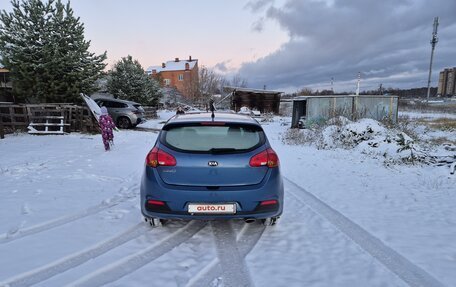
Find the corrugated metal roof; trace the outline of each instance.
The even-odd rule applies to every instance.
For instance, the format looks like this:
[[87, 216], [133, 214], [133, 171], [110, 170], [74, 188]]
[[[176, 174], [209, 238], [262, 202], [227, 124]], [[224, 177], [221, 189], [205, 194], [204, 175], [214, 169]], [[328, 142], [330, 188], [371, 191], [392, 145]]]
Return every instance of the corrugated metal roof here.
[[291, 99], [291, 100], [296, 101], [305, 100], [315, 98], [343, 98], [354, 97], [373, 98], [382, 98], [399, 97], [395, 95], [358, 95], [360, 96], [352, 95], [320, 95], [318, 96], [299, 96]]
[[153, 73], [152, 72], [152, 70], [156, 70], [157, 74], [158, 73], [165, 71], [174, 71], [185, 70], [185, 66], [187, 62], [189, 65], [189, 69], [193, 69], [195, 66], [198, 60], [196, 59], [192, 59], [191, 61], [187, 60], [179, 60], [178, 62], [174, 61], [168, 61], [165, 63], [165, 67], [159, 66], [151, 66], [145, 71], [149, 74]]
[[243, 92], [252, 93], [269, 94], [279, 94], [283, 93], [283, 92], [272, 90], [268, 90], [256, 89], [237, 87], [225, 86], [224, 89], [229, 89], [238, 91]]

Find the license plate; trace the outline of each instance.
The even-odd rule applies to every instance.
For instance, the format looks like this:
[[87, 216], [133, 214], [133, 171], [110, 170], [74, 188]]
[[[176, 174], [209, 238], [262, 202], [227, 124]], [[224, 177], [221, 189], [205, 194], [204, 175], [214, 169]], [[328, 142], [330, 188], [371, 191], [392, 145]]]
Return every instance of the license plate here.
[[188, 212], [194, 214], [235, 214], [236, 212], [236, 205], [234, 204], [208, 204], [200, 203], [196, 204], [192, 203], [188, 205]]

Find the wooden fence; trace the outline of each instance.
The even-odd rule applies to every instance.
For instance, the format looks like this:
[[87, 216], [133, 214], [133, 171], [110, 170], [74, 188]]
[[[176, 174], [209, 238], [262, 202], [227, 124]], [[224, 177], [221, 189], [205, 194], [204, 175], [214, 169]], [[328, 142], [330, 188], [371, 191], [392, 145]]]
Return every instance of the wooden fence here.
[[50, 118], [59, 118], [63, 117], [64, 121], [64, 132], [98, 132], [99, 128], [97, 122], [88, 108], [84, 106], [80, 106], [69, 104], [40, 104], [20, 105], [0, 104], [0, 135], [9, 133], [13, 133], [17, 131], [27, 131], [27, 128], [31, 122], [36, 124], [45, 121]]
[[143, 108], [145, 112], [145, 118], [148, 119], [154, 119], [158, 118], [157, 113], [157, 108], [154, 106], [143, 106]]

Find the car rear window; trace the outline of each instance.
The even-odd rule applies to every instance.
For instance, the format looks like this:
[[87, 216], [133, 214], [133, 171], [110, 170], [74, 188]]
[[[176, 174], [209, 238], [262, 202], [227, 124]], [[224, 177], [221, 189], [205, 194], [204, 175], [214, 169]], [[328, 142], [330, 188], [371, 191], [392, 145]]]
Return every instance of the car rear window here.
[[102, 107], [103, 106], [104, 106], [108, 108], [125, 108], [129, 106], [127, 104], [113, 101], [108, 101], [104, 100], [106, 101], [100, 101]]
[[264, 133], [260, 128], [253, 126], [245, 125], [215, 126], [194, 125], [190, 126], [182, 126], [172, 127], [162, 132], [161, 141], [170, 148], [182, 151], [193, 152], [226, 153], [247, 151], [256, 148], [264, 143]]
[[143, 107], [139, 104], [133, 104], [134, 107], [140, 111], [144, 111]]

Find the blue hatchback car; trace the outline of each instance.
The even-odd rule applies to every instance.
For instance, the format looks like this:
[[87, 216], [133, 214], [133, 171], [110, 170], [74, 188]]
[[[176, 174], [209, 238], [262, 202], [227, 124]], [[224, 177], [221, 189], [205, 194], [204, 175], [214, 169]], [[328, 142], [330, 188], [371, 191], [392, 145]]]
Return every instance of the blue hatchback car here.
[[153, 226], [161, 225], [162, 219], [201, 219], [205, 220], [222, 219], [243, 219], [248, 223], [260, 218], [265, 225], [274, 225], [283, 211], [283, 184], [279, 166], [279, 158], [270, 145], [260, 123], [248, 116], [225, 113], [216, 113], [214, 118], [211, 113], [194, 114], [176, 115], [164, 125], [153, 148], [146, 157], [145, 171], [141, 183], [141, 208], [144, 219]]

